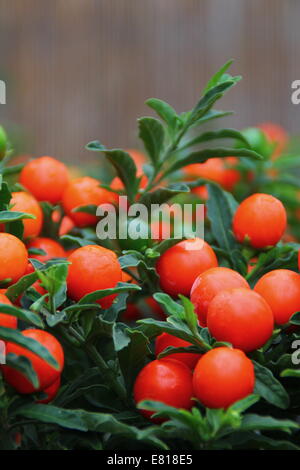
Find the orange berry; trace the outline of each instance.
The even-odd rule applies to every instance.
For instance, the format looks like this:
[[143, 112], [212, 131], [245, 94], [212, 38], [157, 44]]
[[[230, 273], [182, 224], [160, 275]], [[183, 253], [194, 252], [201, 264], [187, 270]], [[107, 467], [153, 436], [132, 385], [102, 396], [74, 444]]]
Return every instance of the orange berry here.
[[300, 275], [296, 272], [285, 269], [277, 269], [263, 275], [256, 284], [254, 290], [263, 297], [271, 308], [274, 316], [275, 323], [279, 325], [287, 323], [293, 314], [300, 310]]
[[49, 238], [43, 237], [39, 237], [31, 240], [27, 245], [28, 249], [35, 248], [43, 250], [46, 254], [44, 255], [30, 254], [30, 258], [36, 259], [44, 263], [51, 259], [56, 258], [63, 258], [67, 257], [66, 253], [62, 246], [56, 241]]
[[38, 400], [37, 403], [46, 404], [52, 401], [56, 396], [59, 390], [61, 382], [61, 378], [59, 375], [59, 378], [51, 385], [42, 391], [47, 395], [47, 397], [41, 400]]
[[88, 177], [81, 177], [83, 178], [78, 178], [70, 182], [67, 186], [63, 194], [62, 201], [63, 207], [66, 213], [72, 220], [76, 226], [83, 227], [97, 224], [98, 218], [94, 215], [82, 212], [72, 212], [72, 210], [80, 206], [93, 205], [99, 206], [100, 204], [109, 203], [113, 203], [115, 199], [115, 194], [105, 189], [100, 187], [100, 182], [94, 178]]
[[[70, 262], [67, 280], [68, 293], [71, 298], [77, 301], [87, 294], [102, 289], [112, 288], [116, 286], [118, 282], [122, 282], [122, 271], [116, 255], [113, 251], [97, 245], [88, 245], [77, 249], [69, 256], [68, 261]], [[104, 308], [108, 308], [112, 303], [116, 295], [111, 295], [97, 301]]]
[[212, 268], [205, 271], [198, 276], [193, 284], [191, 291], [191, 301], [194, 305], [196, 314], [198, 315], [199, 321], [202, 326], [206, 326], [207, 314], [208, 308], [213, 298], [220, 292], [224, 290], [241, 287], [244, 288], [249, 288], [247, 281], [238, 273], [231, 269], [224, 267], [215, 267], [217, 268]]
[[61, 345], [57, 339], [51, 334], [43, 330], [35, 329], [28, 329], [21, 332], [24, 337], [33, 339], [43, 345], [57, 361], [59, 366], [59, 370], [55, 369], [44, 360], [29, 350], [14, 343], [7, 342], [6, 349], [7, 354], [12, 353], [20, 356], [24, 356], [30, 360], [39, 380], [39, 387], [36, 389], [22, 373], [6, 365], [2, 367], [3, 374], [6, 381], [20, 393], [27, 394], [46, 389], [54, 383], [59, 377], [62, 371], [64, 363], [64, 353]]
[[212, 248], [203, 240], [196, 238], [182, 241], [168, 249], [161, 255], [156, 265], [157, 271], [160, 277], [160, 284], [162, 289], [167, 293], [174, 296], [181, 294], [189, 296], [191, 288], [197, 276], [208, 269], [218, 265], [217, 258]]
[[[157, 356], [166, 349], [171, 346], [178, 348], [192, 346], [192, 344], [184, 340], [177, 337], [164, 332], [156, 338], [155, 345], [155, 355]], [[171, 359], [176, 360], [183, 363], [189, 367], [189, 368], [194, 369], [194, 368], [201, 356], [201, 354], [196, 353], [192, 353], [186, 352], [188, 353], [178, 353], [170, 354], [163, 359]]]
[[271, 337], [273, 332], [274, 322], [272, 311], [264, 298], [257, 293], [249, 289], [241, 288], [233, 288], [235, 289], [225, 290], [216, 295], [211, 302], [208, 309], [207, 320], [207, 326], [213, 337], [218, 341], [223, 341], [231, 343], [234, 347], [249, 352], [259, 348], [265, 344]]
[[1, 261], [0, 266], [0, 280], [11, 278], [11, 283], [15, 283], [21, 277], [24, 275], [27, 268], [28, 261], [28, 257], [26, 248], [23, 242], [13, 235], [6, 233], [0, 233], [0, 257]]
[[39, 235], [41, 231], [43, 222], [43, 213], [41, 208], [38, 202], [35, 197], [28, 193], [22, 191], [18, 192], [12, 192], [12, 198], [10, 202], [12, 206], [11, 211], [24, 212], [35, 216], [35, 219], [23, 219], [24, 229], [24, 238], [28, 238], [35, 237]]
[[270, 195], [266, 194], [256, 193], [245, 199], [238, 207], [233, 219], [233, 230], [236, 238], [241, 244], [245, 241], [249, 242], [254, 248], [264, 248], [270, 246], [276, 245], [281, 238], [286, 228], [287, 220], [286, 210], [280, 200]]
[[69, 179], [67, 167], [61, 162], [49, 156], [45, 156], [32, 160], [25, 165], [20, 174], [20, 183], [32, 193], [38, 201], [47, 201], [54, 204], [60, 201]]
[[[134, 399], [136, 403], [146, 400], [158, 401], [177, 408], [190, 409], [193, 403], [192, 400], [193, 393], [192, 380], [192, 374], [190, 369], [183, 363], [173, 360], [162, 359], [160, 360], [155, 360], [149, 363], [141, 370], [136, 379], [134, 387]], [[145, 410], [139, 410], [145, 417], [151, 419], [153, 412]], [[154, 422], [161, 422], [163, 419], [154, 419]]]
[[193, 382], [194, 392], [196, 396], [204, 406], [211, 408], [227, 408], [235, 402], [244, 398], [253, 392], [255, 383], [255, 377], [253, 364], [241, 350], [224, 347], [219, 347], [209, 351], [201, 357], [196, 366], [193, 377]]
[[64, 216], [62, 219], [59, 229], [59, 235], [60, 237], [67, 234], [68, 233], [75, 227], [75, 225], [72, 219], [68, 216]]
[[240, 179], [240, 175], [239, 171], [232, 167], [238, 162], [237, 157], [227, 157], [225, 158], [212, 158], [203, 163], [198, 163], [189, 165], [184, 168], [183, 171], [185, 174], [194, 178], [204, 178], [216, 182], [229, 191], [233, 189], [235, 185]]

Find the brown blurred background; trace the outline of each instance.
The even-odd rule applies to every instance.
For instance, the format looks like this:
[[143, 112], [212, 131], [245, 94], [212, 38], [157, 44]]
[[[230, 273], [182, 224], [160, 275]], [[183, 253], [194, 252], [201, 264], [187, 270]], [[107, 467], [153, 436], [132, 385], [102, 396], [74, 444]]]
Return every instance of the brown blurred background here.
[[136, 118], [149, 112], [143, 102], [150, 97], [158, 97], [170, 102], [178, 111], [186, 110], [195, 103], [205, 82], [213, 72], [229, 58], [237, 59], [231, 71], [245, 77], [221, 102], [218, 109], [235, 109], [236, 115], [225, 119], [222, 124], [239, 128], [267, 120], [275, 121], [283, 125], [292, 133], [299, 133], [300, 107], [291, 104], [291, 81], [300, 78], [298, 49], [300, 45], [300, 2], [296, 0], [39, 0], [0, 0], [0, 78], [7, 82], [7, 105], [0, 105], [0, 121], [25, 136], [24, 149], [35, 155], [49, 154], [75, 164], [89, 157], [83, 146], [95, 138], [112, 147], [137, 147]]

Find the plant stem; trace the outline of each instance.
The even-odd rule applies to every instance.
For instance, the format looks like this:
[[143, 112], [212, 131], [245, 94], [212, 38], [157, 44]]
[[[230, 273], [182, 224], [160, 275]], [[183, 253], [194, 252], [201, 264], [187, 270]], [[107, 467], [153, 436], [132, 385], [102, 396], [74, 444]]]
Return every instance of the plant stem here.
[[105, 380], [106, 380], [111, 384], [112, 388], [124, 403], [127, 403], [127, 399], [126, 392], [118, 380], [113, 370], [109, 367], [100, 354], [97, 350], [95, 346], [91, 345], [86, 345], [85, 348], [87, 353], [94, 362], [98, 367]]

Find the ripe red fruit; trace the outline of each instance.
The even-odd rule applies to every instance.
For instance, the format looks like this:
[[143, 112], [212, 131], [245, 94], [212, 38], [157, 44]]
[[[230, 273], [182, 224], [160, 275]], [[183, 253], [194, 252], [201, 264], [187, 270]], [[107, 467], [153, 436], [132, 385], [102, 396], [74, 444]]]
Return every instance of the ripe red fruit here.
[[254, 368], [252, 363], [241, 350], [223, 347], [219, 347], [211, 350], [202, 356], [196, 366], [193, 377], [194, 392], [196, 396], [204, 406], [211, 408], [227, 408], [235, 402], [244, 398], [253, 392], [254, 388], [255, 380]]
[[73, 209], [81, 206], [92, 205], [98, 206], [105, 203], [113, 203], [115, 198], [115, 194], [105, 189], [100, 187], [100, 181], [90, 177], [81, 177], [69, 182], [62, 196], [62, 204], [66, 213], [72, 220], [76, 226], [83, 227], [96, 224], [98, 219], [95, 215], [82, 212], [73, 212]]
[[[14, 316], [8, 314], [0, 313], [0, 327], [10, 328], [15, 329], [17, 328], [17, 318]], [[4, 293], [0, 293], [0, 303], [9, 304], [7, 305], [12, 305], [12, 304], [9, 299], [8, 299]]]
[[233, 219], [233, 230], [236, 238], [240, 243], [247, 242], [255, 248], [263, 248], [277, 244], [281, 238], [286, 228], [287, 218], [285, 209], [282, 203], [276, 198], [270, 195], [258, 193], [250, 196], [241, 203], [236, 212]]
[[[192, 401], [193, 391], [191, 370], [185, 365], [177, 361], [162, 359], [152, 361], [141, 370], [136, 379], [134, 387], [134, 399], [136, 403], [146, 400], [160, 401], [167, 405], [178, 408], [189, 409], [192, 407]], [[154, 413], [146, 410], [141, 410], [141, 412], [146, 418], [150, 418]], [[160, 422], [163, 420], [154, 420]]]
[[6, 349], [7, 354], [12, 353], [18, 356], [24, 356], [30, 360], [39, 380], [39, 386], [37, 390], [33, 386], [22, 373], [8, 366], [4, 365], [2, 368], [3, 374], [6, 382], [16, 389], [19, 393], [26, 394], [32, 393], [38, 391], [44, 390], [53, 384], [59, 377], [62, 371], [64, 363], [64, 353], [61, 345], [57, 339], [51, 334], [43, 330], [35, 329], [27, 329], [22, 332], [23, 337], [31, 338], [38, 342], [46, 348], [56, 360], [59, 365], [59, 370], [55, 369], [44, 360], [35, 354], [25, 348], [11, 342], [7, 342]]
[[[122, 281], [122, 271], [116, 255], [113, 251], [97, 245], [88, 245], [77, 249], [68, 257], [68, 261], [71, 263], [68, 268], [67, 287], [69, 296], [73, 299], [77, 301], [87, 294], [98, 290], [115, 287], [117, 283]], [[110, 295], [97, 302], [104, 308], [108, 308], [112, 303], [116, 295]]]
[[75, 227], [73, 220], [69, 217], [68, 216], [64, 216], [62, 219], [59, 230], [59, 235], [60, 237], [67, 234], [68, 233]]
[[254, 290], [264, 298], [271, 308], [273, 313], [275, 322], [278, 326], [288, 322], [291, 316], [295, 313], [300, 310], [300, 275], [296, 272], [285, 269], [278, 269], [269, 272], [262, 276], [255, 286]]
[[28, 193], [21, 191], [12, 193], [12, 198], [10, 202], [12, 206], [11, 211], [24, 212], [35, 216], [35, 219], [23, 219], [24, 229], [24, 238], [37, 237], [40, 233], [42, 228], [43, 220], [43, 213], [41, 208], [38, 202], [35, 197]]
[[21, 277], [24, 275], [27, 268], [28, 262], [28, 257], [26, 248], [23, 242], [13, 235], [6, 233], [0, 233], [0, 257], [1, 261], [0, 266], [0, 280], [11, 279], [11, 282], [14, 283]]
[[191, 288], [197, 276], [208, 269], [214, 267], [218, 266], [217, 258], [212, 248], [203, 240], [197, 238], [182, 241], [165, 251], [160, 257], [156, 265], [157, 271], [160, 277], [160, 283], [162, 290], [171, 295], [175, 296], [181, 294], [189, 296]]
[[198, 316], [200, 324], [205, 327], [208, 308], [213, 298], [220, 292], [224, 290], [241, 287], [244, 288], [250, 288], [247, 282], [240, 274], [233, 270], [225, 267], [215, 267], [217, 268], [212, 268], [200, 274], [196, 279], [191, 290], [191, 301], [195, 307], [195, 311]]
[[47, 201], [54, 204], [60, 201], [69, 179], [67, 167], [61, 162], [49, 156], [43, 156], [27, 163], [22, 170], [20, 176], [20, 183], [32, 193], [38, 201]]
[[[164, 332], [156, 338], [155, 347], [155, 355], [157, 356], [167, 348], [171, 346], [176, 348], [187, 347], [192, 346], [192, 344], [184, 340]], [[165, 357], [165, 359], [171, 359], [176, 360], [183, 363], [189, 367], [189, 368], [193, 369], [201, 356], [201, 354], [186, 352], [188, 353], [177, 353], [171, 354]]]
[[30, 258], [36, 259], [44, 263], [49, 260], [55, 258], [66, 258], [66, 253], [62, 246], [56, 241], [49, 238], [44, 237], [40, 237], [31, 240], [27, 245], [28, 249], [31, 248], [35, 248], [43, 250], [46, 254], [44, 255], [30, 254]]
[[225, 341], [231, 343], [234, 347], [247, 352], [260, 348], [269, 340], [272, 335], [274, 324], [273, 315], [271, 309], [263, 297], [250, 289], [240, 288], [237, 288], [223, 291], [216, 295], [209, 305], [207, 319], [207, 326], [212, 335], [219, 341]]
[[234, 167], [239, 160], [235, 157], [227, 157], [225, 158], [214, 158], [210, 159], [203, 163], [198, 163], [189, 165], [183, 168], [183, 172], [189, 177], [190, 176], [194, 178], [204, 178], [216, 182], [229, 191], [233, 189], [236, 184], [241, 178], [240, 172]]
[[56, 396], [60, 387], [61, 381], [61, 377], [59, 376], [57, 380], [51, 385], [42, 391], [47, 395], [47, 397], [41, 400], [38, 400], [37, 403], [44, 404], [46, 404], [52, 401]]

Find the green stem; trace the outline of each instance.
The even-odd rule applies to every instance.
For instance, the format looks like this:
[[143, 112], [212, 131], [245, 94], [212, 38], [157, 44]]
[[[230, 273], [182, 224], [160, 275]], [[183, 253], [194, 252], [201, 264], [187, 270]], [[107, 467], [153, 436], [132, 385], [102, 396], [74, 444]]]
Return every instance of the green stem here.
[[99, 369], [104, 379], [110, 384], [112, 388], [119, 397], [125, 404], [127, 401], [126, 390], [122, 386], [118, 380], [113, 370], [109, 367], [100, 354], [97, 350], [95, 346], [91, 345], [86, 345], [85, 348], [87, 353], [97, 366]]
[[83, 336], [74, 328], [70, 326], [69, 331], [74, 338], [82, 345], [86, 352], [96, 365], [99, 369], [104, 379], [110, 384], [111, 384], [112, 388], [122, 401], [126, 403], [127, 401], [126, 390], [122, 386], [117, 379], [113, 370], [109, 367], [100, 354], [97, 350], [95, 346], [85, 344], [85, 340]]

